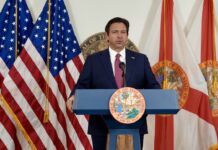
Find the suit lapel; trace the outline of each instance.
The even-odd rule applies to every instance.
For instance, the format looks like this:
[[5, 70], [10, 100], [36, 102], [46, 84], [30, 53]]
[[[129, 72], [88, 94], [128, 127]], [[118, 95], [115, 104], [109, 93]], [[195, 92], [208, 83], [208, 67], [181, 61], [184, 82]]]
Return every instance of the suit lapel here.
[[[113, 73], [112, 66], [109, 53], [109, 52], [108, 48], [105, 52], [101, 54], [101, 61], [104, 66], [105, 70], [109, 80], [110, 80], [114, 88], [117, 88], [116, 81], [115, 83], [115, 78]], [[136, 56], [135, 58], [134, 52], [133, 54], [130, 50], [126, 50], [126, 83], [127, 87], [129, 84], [127, 83], [130, 83], [133, 72], [134, 72], [135, 62]]]
[[112, 68], [111, 60], [110, 59], [109, 50], [107, 50], [109, 49], [105, 50], [105, 52], [101, 54], [101, 60], [103, 64], [107, 75], [109, 80], [110, 80], [114, 88], [118, 88], [117, 87], [114, 76]]
[[129, 84], [128, 84], [130, 81], [132, 74], [134, 72], [135, 62], [135, 58], [136, 60], [134, 53], [133, 54], [130, 50], [126, 50], [126, 83], [127, 87]]

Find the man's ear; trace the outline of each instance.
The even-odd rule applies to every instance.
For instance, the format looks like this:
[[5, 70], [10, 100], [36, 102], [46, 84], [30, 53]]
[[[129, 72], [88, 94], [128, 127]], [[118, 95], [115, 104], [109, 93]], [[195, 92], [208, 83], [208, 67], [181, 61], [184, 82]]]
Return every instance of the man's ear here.
[[107, 32], [103, 33], [105, 34], [105, 39], [108, 43], [108, 36]]

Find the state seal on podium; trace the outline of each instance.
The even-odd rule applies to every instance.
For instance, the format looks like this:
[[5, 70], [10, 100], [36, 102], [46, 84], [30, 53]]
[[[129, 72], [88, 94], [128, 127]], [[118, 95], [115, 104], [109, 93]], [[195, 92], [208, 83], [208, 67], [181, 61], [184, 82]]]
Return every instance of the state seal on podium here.
[[115, 91], [111, 97], [109, 103], [109, 108], [110, 112], [114, 118], [116, 120], [121, 123], [126, 124], [130, 124], [135, 122], [139, 120], [143, 115], [145, 111], [146, 105], [144, 96], [136, 89], [129, 87], [123, 87], [125, 88], [121, 88]]

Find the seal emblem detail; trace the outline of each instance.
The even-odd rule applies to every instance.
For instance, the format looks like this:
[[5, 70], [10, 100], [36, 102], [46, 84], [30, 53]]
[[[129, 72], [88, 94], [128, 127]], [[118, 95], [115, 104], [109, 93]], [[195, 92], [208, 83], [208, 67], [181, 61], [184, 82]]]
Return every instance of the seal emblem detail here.
[[212, 111], [212, 115], [215, 117], [217, 117], [218, 115], [218, 63], [216, 62], [211, 61], [213, 60], [207, 60], [209, 61], [202, 62], [200, 65], [201, 70], [207, 83], [208, 92], [209, 96], [210, 106]]
[[187, 100], [189, 92], [189, 82], [188, 78], [186, 74], [180, 66], [174, 62], [170, 61], [166, 61], [166, 65], [163, 61], [159, 62], [152, 67], [152, 69], [154, 73], [156, 78], [159, 83], [163, 88], [164, 80], [166, 84], [165, 87], [167, 89], [171, 89], [176, 90], [179, 97], [179, 104], [180, 108], [183, 108]]
[[[99, 32], [101, 33], [97, 33], [87, 38], [80, 46], [81, 49], [84, 57], [86, 59], [87, 56], [96, 52], [101, 51], [107, 48], [108, 48], [108, 42], [106, 40], [105, 32]], [[138, 53], [138, 50], [134, 43], [130, 40], [128, 40], [128, 42], [126, 46], [126, 48], [127, 48], [133, 51], [137, 51]]]
[[135, 122], [139, 120], [143, 115], [145, 111], [145, 107], [146, 107], [144, 96], [137, 90], [133, 88], [129, 87], [125, 87], [117, 90], [111, 97], [109, 103], [109, 109], [112, 115], [118, 122], [126, 124], [130, 124]]

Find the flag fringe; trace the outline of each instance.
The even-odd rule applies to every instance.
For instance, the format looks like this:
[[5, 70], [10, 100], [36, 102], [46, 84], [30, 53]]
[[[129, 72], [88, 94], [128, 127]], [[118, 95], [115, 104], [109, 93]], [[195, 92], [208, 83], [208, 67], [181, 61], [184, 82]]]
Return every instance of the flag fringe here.
[[37, 149], [34, 143], [33, 142], [30, 138], [26, 131], [22, 125], [18, 118], [12, 110], [11, 108], [3, 96], [3, 95], [0, 94], [0, 101], [2, 101], [2, 103], [6, 110], [11, 116], [15, 122], [16, 124], [23, 134], [25, 138], [28, 142], [29, 143], [32, 150], [37, 150]]

